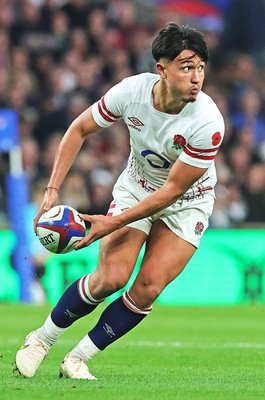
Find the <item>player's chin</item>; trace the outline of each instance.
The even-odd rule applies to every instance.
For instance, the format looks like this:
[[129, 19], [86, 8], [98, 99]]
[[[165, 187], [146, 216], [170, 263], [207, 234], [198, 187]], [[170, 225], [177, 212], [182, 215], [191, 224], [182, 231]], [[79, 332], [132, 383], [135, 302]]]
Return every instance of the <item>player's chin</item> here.
[[190, 102], [195, 102], [197, 98], [198, 94], [198, 93], [194, 94], [190, 94], [188, 97], [187, 95], [187, 103]]

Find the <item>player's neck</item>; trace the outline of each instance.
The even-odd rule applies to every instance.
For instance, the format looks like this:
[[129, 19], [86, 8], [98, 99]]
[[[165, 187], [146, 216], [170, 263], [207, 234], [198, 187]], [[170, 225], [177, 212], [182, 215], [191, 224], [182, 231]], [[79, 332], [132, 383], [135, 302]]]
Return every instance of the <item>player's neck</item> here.
[[177, 114], [184, 108], [187, 103], [182, 101], [181, 99], [177, 100], [179, 99], [174, 98], [172, 94], [168, 92], [167, 87], [160, 81], [154, 85], [152, 94], [153, 96], [153, 107], [159, 111], [170, 114]]

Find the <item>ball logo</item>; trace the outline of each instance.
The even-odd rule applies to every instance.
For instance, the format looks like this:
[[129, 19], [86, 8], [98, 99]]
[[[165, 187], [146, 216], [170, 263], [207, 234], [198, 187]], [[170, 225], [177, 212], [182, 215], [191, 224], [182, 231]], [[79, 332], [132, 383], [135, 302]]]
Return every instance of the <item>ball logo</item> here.
[[55, 242], [55, 239], [53, 237], [53, 233], [51, 233], [46, 236], [40, 238], [40, 242], [41, 242], [43, 246], [45, 246], [54, 242]]

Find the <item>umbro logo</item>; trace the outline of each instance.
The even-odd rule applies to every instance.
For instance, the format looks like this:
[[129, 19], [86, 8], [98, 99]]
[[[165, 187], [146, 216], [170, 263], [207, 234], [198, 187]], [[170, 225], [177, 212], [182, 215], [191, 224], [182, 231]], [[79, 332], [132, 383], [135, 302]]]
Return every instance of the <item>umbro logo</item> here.
[[70, 310], [66, 309], [65, 314], [71, 318], [72, 319], [76, 319], [80, 316], [78, 315], [77, 315], [71, 312]]
[[138, 127], [140, 126], [144, 126], [144, 125], [138, 118], [134, 117], [128, 117], [128, 118], [133, 125]]
[[111, 338], [115, 336], [115, 334], [112, 328], [106, 323], [105, 323], [103, 327], [103, 328], [106, 332]]
[[135, 117], [128, 117], [128, 118], [131, 123], [127, 123], [128, 127], [132, 128], [138, 131], [139, 132], [141, 132], [141, 129], [139, 129], [145, 125], [137, 118]]

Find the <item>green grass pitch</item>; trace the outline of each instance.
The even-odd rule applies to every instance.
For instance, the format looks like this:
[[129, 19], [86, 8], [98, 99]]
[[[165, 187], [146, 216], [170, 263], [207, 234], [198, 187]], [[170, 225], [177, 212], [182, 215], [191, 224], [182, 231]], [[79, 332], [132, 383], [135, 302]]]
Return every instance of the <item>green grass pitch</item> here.
[[265, 306], [209, 307], [164, 307], [155, 305], [153, 311], [142, 324], [94, 358], [90, 364], [91, 371], [99, 379], [95, 382], [59, 379], [58, 368], [64, 356], [93, 325], [97, 319], [104, 306], [100, 305], [94, 314], [76, 322], [59, 340], [51, 350], [33, 380], [12, 374], [15, 352], [22, 343], [25, 335], [43, 322], [51, 307], [47, 306], [13, 305], [0, 304], [0, 400], [42, 400], [46, 399], [101, 400], [209, 400], [244, 400], [265, 399], [265, 327], [264, 318]]

